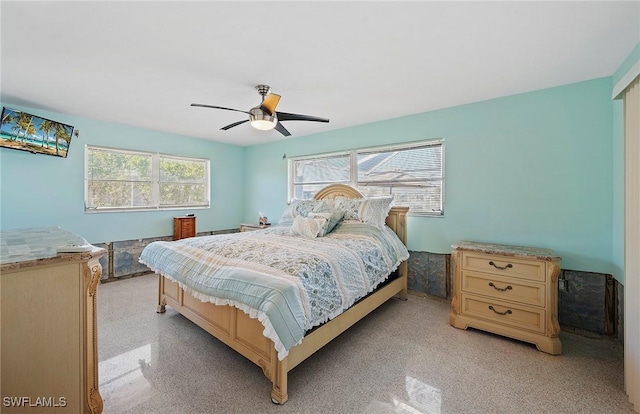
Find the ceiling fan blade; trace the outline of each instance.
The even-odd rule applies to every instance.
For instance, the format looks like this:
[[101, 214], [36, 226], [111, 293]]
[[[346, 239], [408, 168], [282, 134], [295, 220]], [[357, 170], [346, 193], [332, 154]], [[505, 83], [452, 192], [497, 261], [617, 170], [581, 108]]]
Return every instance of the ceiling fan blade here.
[[276, 107], [281, 97], [280, 95], [274, 94], [271, 93], [266, 96], [263, 101], [261, 106], [260, 107], [261, 110], [272, 116], [275, 111]]
[[240, 112], [249, 114], [249, 112], [241, 110], [230, 108], [218, 106], [208, 105], [204, 104], [200, 104], [192, 103], [191, 106], [194, 107], [201, 107], [217, 109], [227, 110]]
[[277, 112], [277, 117], [279, 121], [288, 121], [295, 120], [306, 121], [323, 122], [328, 123], [330, 119], [306, 115], [298, 114], [294, 114], [281, 112]]
[[249, 121], [248, 119], [240, 121], [236, 122], [235, 122], [226, 126], [222, 127], [221, 130], [227, 130], [234, 127]]
[[276, 123], [275, 129], [283, 135], [285, 136], [289, 136], [291, 135], [289, 131], [279, 122]]

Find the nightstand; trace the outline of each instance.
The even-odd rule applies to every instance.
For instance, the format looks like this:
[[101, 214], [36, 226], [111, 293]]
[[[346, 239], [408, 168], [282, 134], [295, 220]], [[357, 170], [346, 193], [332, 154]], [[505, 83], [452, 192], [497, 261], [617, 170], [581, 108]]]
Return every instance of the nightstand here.
[[263, 229], [268, 228], [272, 225], [269, 224], [262, 225], [260, 224], [254, 223], [250, 224], [246, 223], [242, 223], [240, 226], [240, 232], [250, 231], [259, 230]]
[[461, 241], [453, 247], [452, 255], [454, 278], [454, 292], [450, 317], [450, 324], [457, 328], [464, 329], [471, 327], [495, 333], [535, 344], [539, 350], [554, 355], [561, 354], [560, 329], [558, 318], [558, 279], [560, 272], [560, 258], [552, 250], [535, 248]]
[[177, 240], [190, 237], [194, 237], [196, 234], [196, 216], [180, 216], [178, 217], [174, 217], [174, 234], [173, 236], [174, 240]]

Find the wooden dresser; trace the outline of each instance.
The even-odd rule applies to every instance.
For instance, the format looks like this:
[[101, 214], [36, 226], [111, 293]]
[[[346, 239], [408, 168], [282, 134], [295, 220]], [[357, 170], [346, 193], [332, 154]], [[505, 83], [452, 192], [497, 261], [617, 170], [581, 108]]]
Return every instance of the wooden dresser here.
[[[3, 413], [102, 413], [103, 403], [98, 387], [98, 367], [96, 309], [96, 293], [101, 274], [101, 266], [98, 260], [107, 251], [87, 244], [84, 239], [55, 227], [0, 231], [0, 268], [1, 356], [0, 390]], [[57, 253], [56, 247], [71, 244], [88, 245], [88, 252]]]
[[196, 234], [196, 216], [180, 216], [178, 217], [174, 217], [174, 240], [177, 240], [190, 237], [194, 237]]
[[471, 327], [521, 340], [535, 344], [539, 350], [551, 354], [561, 354], [562, 349], [559, 337], [560, 331], [557, 306], [558, 279], [560, 271], [560, 259], [552, 250], [536, 248], [501, 245], [464, 241], [452, 246], [454, 291], [450, 316], [450, 324], [456, 328], [465, 329]]

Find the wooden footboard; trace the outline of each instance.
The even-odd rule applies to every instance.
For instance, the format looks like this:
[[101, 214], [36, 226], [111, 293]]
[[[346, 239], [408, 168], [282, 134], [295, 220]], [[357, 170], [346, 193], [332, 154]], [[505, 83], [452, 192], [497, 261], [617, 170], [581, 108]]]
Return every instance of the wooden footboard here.
[[395, 295], [399, 295], [401, 299], [406, 299], [407, 287], [407, 263], [403, 262], [399, 269], [399, 277], [373, 293], [337, 317], [316, 329], [304, 338], [300, 344], [291, 349], [288, 356], [280, 362], [273, 342], [262, 334], [264, 327], [257, 319], [250, 318], [248, 314], [232, 306], [219, 306], [196, 299], [173, 282], [159, 275], [159, 297], [158, 312], [163, 313], [168, 305], [260, 367], [265, 375], [273, 384], [271, 395], [273, 403], [284, 404], [287, 400], [287, 375], [289, 371], [372, 311]]

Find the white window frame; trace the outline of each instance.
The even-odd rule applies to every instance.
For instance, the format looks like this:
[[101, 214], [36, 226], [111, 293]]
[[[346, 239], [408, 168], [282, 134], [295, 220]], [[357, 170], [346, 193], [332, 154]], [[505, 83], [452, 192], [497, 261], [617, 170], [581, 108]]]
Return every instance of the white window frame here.
[[[84, 203], [85, 213], [114, 212], [150, 211], [165, 210], [177, 210], [200, 209], [210, 208], [210, 160], [206, 158], [188, 157], [154, 152], [133, 150], [89, 145], [85, 145], [84, 193], [85, 191]], [[152, 201], [149, 206], [115, 207], [88, 207], [89, 182], [91, 181], [89, 174], [89, 155], [91, 150], [95, 150], [134, 155], [151, 157], [152, 161], [151, 193]], [[160, 158], [165, 158], [176, 160], [199, 162], [205, 162], [204, 184], [206, 189], [206, 202], [199, 204], [171, 205], [167, 204], [161, 204], [160, 195]]]
[[443, 138], [438, 138], [394, 145], [375, 146], [371, 147], [353, 149], [344, 151], [296, 156], [288, 158], [288, 200], [291, 201], [295, 195], [294, 182], [295, 178], [293, 165], [295, 161], [310, 160], [321, 158], [325, 158], [348, 155], [350, 158], [350, 178], [348, 182], [343, 181], [308, 183], [309, 184], [325, 184], [327, 185], [340, 182], [358, 188], [359, 184], [358, 177], [358, 155], [370, 152], [380, 152], [415, 149], [428, 146], [441, 146], [442, 159], [441, 162], [441, 192], [440, 197], [441, 203], [441, 209], [431, 212], [422, 211], [414, 212], [410, 210], [408, 214], [415, 216], [438, 217], [444, 217], [445, 193], [445, 144]]

